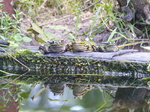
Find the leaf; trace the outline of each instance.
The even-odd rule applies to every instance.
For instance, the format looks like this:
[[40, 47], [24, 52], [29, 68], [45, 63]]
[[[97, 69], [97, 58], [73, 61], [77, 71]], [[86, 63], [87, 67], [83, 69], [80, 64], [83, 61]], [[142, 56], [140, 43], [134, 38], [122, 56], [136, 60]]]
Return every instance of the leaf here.
[[147, 50], [150, 50], [150, 46], [144, 46], [146, 47], [140, 46], [143, 48]]
[[22, 36], [20, 34], [16, 34], [14, 37], [15, 40], [18, 41], [22, 41]]
[[147, 83], [150, 88], [150, 81]]
[[121, 37], [117, 37], [110, 40], [109, 42], [112, 42], [120, 39], [124, 37], [119, 36]]
[[[90, 38], [95, 24], [98, 18], [101, 7], [99, 7], [96, 12], [96, 14], [93, 21], [92, 25], [90, 29], [90, 33], [89, 36]], [[91, 41], [91, 38], [90, 39]]]
[[59, 38], [57, 36], [48, 30], [44, 30], [45, 37], [49, 39], [49, 40], [53, 39], [53, 38], [57, 40]]
[[37, 42], [39, 43], [43, 43], [47, 41], [46, 40], [42, 38], [36, 37], [35, 37]]
[[75, 34], [77, 37], [77, 33], [79, 26], [78, 27], [79, 24], [79, 20], [80, 10], [78, 10], [78, 14], [76, 20], [75, 30]]
[[112, 32], [107, 41], [108, 42], [110, 42], [116, 32], [117, 28], [115, 28]]
[[31, 42], [33, 40], [31, 38], [27, 37], [23, 37], [23, 41], [26, 42]]
[[43, 92], [46, 88], [43, 88], [39, 90], [36, 94], [31, 97], [32, 101], [33, 100]]
[[21, 1], [15, 1], [14, 4], [17, 5], [19, 4], [26, 5], [26, 3]]
[[33, 30], [40, 34], [43, 34], [44, 36], [44, 31], [40, 28], [41, 27], [34, 23], [31, 23], [32, 27]]
[[150, 71], [150, 63], [147, 68], [148, 71]]
[[70, 40], [74, 40], [75, 38], [75, 36], [71, 33], [69, 33], [68, 36], [65, 37]]
[[51, 24], [50, 28], [55, 29], [63, 30], [70, 31], [68, 28], [61, 25], [52, 26]]
[[29, 97], [30, 91], [26, 92], [24, 92], [19, 95], [25, 99]]
[[60, 101], [65, 102], [63, 101], [67, 102], [69, 100], [63, 100], [55, 99], [47, 98], [51, 101]]
[[0, 35], [0, 38], [4, 40], [6, 40], [6, 38], [4, 36]]
[[[133, 42], [130, 43], [117, 46], [120, 47], [118, 48], [122, 47], [134, 45], [139, 44], [141, 44], [141, 42], [135, 42], [131, 43]], [[148, 41], [144, 42], [142, 43], [148, 43], [146, 42]], [[142, 47], [142, 46], [141, 45], [141, 47]]]
[[130, 0], [127, 0], [127, 3], [126, 8], [129, 4]]

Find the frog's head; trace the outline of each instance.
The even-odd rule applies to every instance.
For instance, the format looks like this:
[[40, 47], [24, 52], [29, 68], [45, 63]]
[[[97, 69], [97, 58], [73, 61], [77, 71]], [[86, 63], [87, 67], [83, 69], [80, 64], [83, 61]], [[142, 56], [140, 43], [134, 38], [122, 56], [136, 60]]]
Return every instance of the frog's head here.
[[50, 84], [49, 86], [50, 90], [54, 93], [54, 96], [59, 95], [63, 95], [64, 89], [64, 84]]
[[102, 42], [101, 44], [100, 42], [99, 48], [98, 48], [100, 52], [113, 52], [118, 51], [118, 48], [114, 42]]
[[73, 88], [73, 94], [75, 97], [76, 98], [80, 98], [80, 99], [88, 92], [89, 88], [89, 86], [87, 85], [81, 85], [77, 86], [79, 85], [74, 85]]
[[49, 45], [65, 45], [65, 41], [63, 40], [51, 40], [50, 42], [49, 40]]

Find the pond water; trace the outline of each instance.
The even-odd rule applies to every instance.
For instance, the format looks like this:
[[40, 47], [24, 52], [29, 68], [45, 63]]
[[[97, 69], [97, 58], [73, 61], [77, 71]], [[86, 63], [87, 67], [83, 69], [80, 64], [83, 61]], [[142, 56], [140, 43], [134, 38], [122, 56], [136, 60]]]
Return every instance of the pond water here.
[[[90, 74], [82, 75], [75, 74], [69, 75], [43, 74], [41, 73], [39, 74], [31, 72], [33, 73], [28, 73], [23, 76], [18, 78], [19, 75], [13, 75], [9, 74], [9, 75], [5, 73], [1, 74], [1, 78], [0, 82], [1, 88], [0, 92], [1, 96], [0, 108], [2, 112], [60, 112], [150, 112], [150, 89], [148, 85], [149, 74], [138, 77], [134, 77], [129, 74], [117, 73], [113, 76], [114, 73], [110, 72], [107, 72], [103, 75]], [[12, 83], [9, 82], [15, 79], [16, 80]]]

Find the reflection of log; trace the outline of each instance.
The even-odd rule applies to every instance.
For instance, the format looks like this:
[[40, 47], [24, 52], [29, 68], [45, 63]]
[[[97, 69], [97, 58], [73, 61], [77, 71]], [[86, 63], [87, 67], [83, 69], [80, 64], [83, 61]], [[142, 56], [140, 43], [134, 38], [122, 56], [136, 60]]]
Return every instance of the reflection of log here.
[[[46, 85], [53, 84], [51, 83], [56, 84], [60, 83], [67, 84], [78, 84], [76, 85], [83, 84], [100, 84], [104, 85], [120, 86], [130, 86], [139, 87], [137, 86], [144, 87], [148, 87], [147, 82], [150, 80], [143, 80], [131, 77], [125, 76], [112, 76], [112, 74], [111, 73], [106, 75], [105, 74], [101, 75], [97, 75], [95, 74], [91, 75], [89, 74], [85, 75], [81, 74], [76, 75], [76, 74], [59, 75], [53, 74], [42, 74], [44, 73], [39, 74], [29, 73], [31, 74], [27, 74], [22, 77], [19, 78], [18, 81], [23, 83], [32, 84], [30, 83], [44, 82], [45, 84]], [[18, 77], [20, 75], [15, 75], [17, 76], [10, 76], [11, 79], [14, 79]]]

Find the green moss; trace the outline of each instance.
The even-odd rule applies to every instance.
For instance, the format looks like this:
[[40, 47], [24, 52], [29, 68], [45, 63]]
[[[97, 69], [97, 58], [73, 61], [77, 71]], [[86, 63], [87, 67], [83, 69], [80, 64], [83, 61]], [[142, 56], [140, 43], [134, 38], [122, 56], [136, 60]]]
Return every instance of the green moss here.
[[[149, 74], [150, 72], [148, 71], [147, 70], [148, 63], [133, 62], [127, 61], [118, 61], [112, 60], [114, 61], [108, 60], [101, 60], [97, 59], [97, 60], [89, 58], [81, 57], [68, 57], [63, 56], [57, 57], [48, 56], [26, 55], [17, 55], [16, 58], [18, 60], [27, 66], [32, 69], [32, 71], [42, 72], [44, 71], [46, 75], [46, 72], [53, 74], [59, 74], [63, 75], [68, 74], [101, 74], [101, 73], [106, 71], [113, 72], [129, 73], [133, 75], [134, 77], [137, 73], [144, 74]], [[20, 67], [18, 63], [13, 59], [7, 56], [1, 56], [0, 59], [3, 63], [6, 67], [9, 65], [17, 65]], [[20, 68], [25, 71], [27, 69], [24, 69]]]

